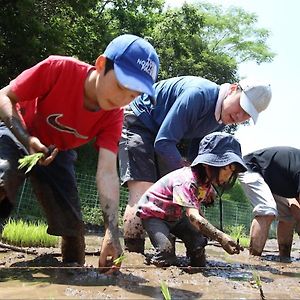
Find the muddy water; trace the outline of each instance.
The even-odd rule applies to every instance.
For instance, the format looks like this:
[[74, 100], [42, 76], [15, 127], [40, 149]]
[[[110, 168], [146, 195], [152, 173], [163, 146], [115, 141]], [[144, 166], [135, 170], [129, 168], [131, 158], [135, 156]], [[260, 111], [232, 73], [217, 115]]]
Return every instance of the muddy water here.
[[[38, 249], [38, 255], [31, 255], [10, 251], [0, 253], [0, 299], [163, 299], [160, 288], [160, 284], [163, 280], [168, 286], [172, 299], [261, 299], [261, 293], [253, 278], [254, 274], [259, 275], [262, 286], [261, 290], [266, 299], [300, 299], [300, 243], [298, 237], [296, 242], [293, 247], [293, 260], [287, 264], [277, 261], [277, 248], [276, 241], [268, 241], [267, 248], [262, 258], [251, 258], [246, 251], [239, 255], [228, 256], [219, 246], [213, 245], [206, 246], [208, 265], [194, 274], [186, 266], [187, 261], [184, 256], [184, 249], [182, 243], [176, 243], [176, 249], [182, 263], [182, 267], [157, 268], [151, 265], [146, 265], [144, 255], [127, 253], [120, 272], [117, 276], [107, 276], [99, 273], [97, 269], [97, 255], [86, 255], [87, 268], [62, 268], [58, 249]], [[100, 236], [86, 236], [87, 250], [91, 252], [96, 251], [101, 242]], [[151, 250], [149, 246], [146, 254], [151, 256]]]

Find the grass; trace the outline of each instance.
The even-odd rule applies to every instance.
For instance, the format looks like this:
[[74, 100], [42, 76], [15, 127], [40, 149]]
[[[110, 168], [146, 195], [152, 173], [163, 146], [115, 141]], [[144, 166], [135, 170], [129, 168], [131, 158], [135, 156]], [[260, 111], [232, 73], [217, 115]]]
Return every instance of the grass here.
[[2, 241], [3, 241], [12, 245], [24, 247], [54, 247], [58, 245], [59, 237], [50, 235], [46, 233], [47, 225], [42, 222], [32, 223], [34, 222], [26, 222], [22, 220], [16, 220], [10, 219], [4, 227], [2, 234]]
[[225, 228], [225, 232], [227, 232], [234, 240], [238, 241], [241, 246], [245, 247], [249, 247], [250, 242], [250, 238], [245, 234], [245, 226], [243, 225], [238, 225], [236, 226], [228, 226]]

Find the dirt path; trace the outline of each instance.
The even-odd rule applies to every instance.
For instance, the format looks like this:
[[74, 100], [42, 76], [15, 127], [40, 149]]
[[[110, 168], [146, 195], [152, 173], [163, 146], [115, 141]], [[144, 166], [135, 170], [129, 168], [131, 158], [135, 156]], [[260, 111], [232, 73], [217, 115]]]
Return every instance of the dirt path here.
[[[98, 256], [86, 255], [88, 268], [61, 268], [60, 256], [52, 254], [59, 253], [59, 249], [36, 249], [37, 255], [16, 252], [11, 250], [0, 253], [0, 299], [163, 299], [160, 286], [162, 281], [166, 283], [169, 289], [172, 299], [262, 299], [260, 290], [253, 279], [253, 274], [260, 275], [263, 293], [266, 299], [300, 299], [300, 243], [297, 237], [293, 247], [293, 258], [291, 263], [282, 263], [277, 261], [277, 245], [275, 240], [269, 240], [266, 249], [262, 258], [249, 258], [247, 250], [239, 255], [230, 256], [225, 253], [222, 248], [212, 245], [207, 246], [207, 267], [200, 270], [196, 273], [190, 273], [190, 269], [177, 267], [159, 268], [145, 264], [145, 257], [138, 254], [127, 253], [120, 272], [117, 276], [107, 276], [99, 273], [96, 267]], [[101, 238], [97, 236], [86, 236], [87, 250], [91, 252], [96, 252], [101, 242]], [[176, 243], [177, 254], [185, 264], [184, 249], [182, 243]], [[150, 248], [145, 254], [151, 255]]]

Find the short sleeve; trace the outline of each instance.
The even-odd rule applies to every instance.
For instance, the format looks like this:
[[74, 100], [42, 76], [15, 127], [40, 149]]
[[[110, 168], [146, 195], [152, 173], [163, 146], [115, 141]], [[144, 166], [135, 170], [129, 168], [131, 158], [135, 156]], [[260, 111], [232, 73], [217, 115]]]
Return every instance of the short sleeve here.
[[179, 205], [184, 207], [199, 208], [198, 193], [198, 189], [195, 183], [187, 182], [189, 183], [184, 183], [179, 185], [175, 185], [173, 189], [173, 202]]

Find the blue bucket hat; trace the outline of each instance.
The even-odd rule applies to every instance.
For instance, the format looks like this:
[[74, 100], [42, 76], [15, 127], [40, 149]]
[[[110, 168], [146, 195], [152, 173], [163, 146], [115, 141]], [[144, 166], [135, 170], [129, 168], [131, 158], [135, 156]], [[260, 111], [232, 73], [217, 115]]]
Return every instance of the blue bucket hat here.
[[205, 136], [201, 141], [199, 147], [198, 155], [192, 163], [191, 166], [194, 166], [201, 163], [217, 167], [222, 167], [228, 165], [232, 163], [240, 163], [244, 173], [247, 169], [246, 165], [242, 158], [241, 147], [239, 142], [231, 135], [227, 133], [221, 132], [215, 132]]
[[151, 44], [143, 38], [129, 34], [124, 34], [112, 40], [104, 52], [104, 56], [110, 59], [114, 62], [114, 70], [118, 81], [125, 87], [132, 90], [147, 94], [153, 98], [155, 95], [155, 91], [153, 85], [157, 79], [159, 67], [159, 59], [155, 50]]

